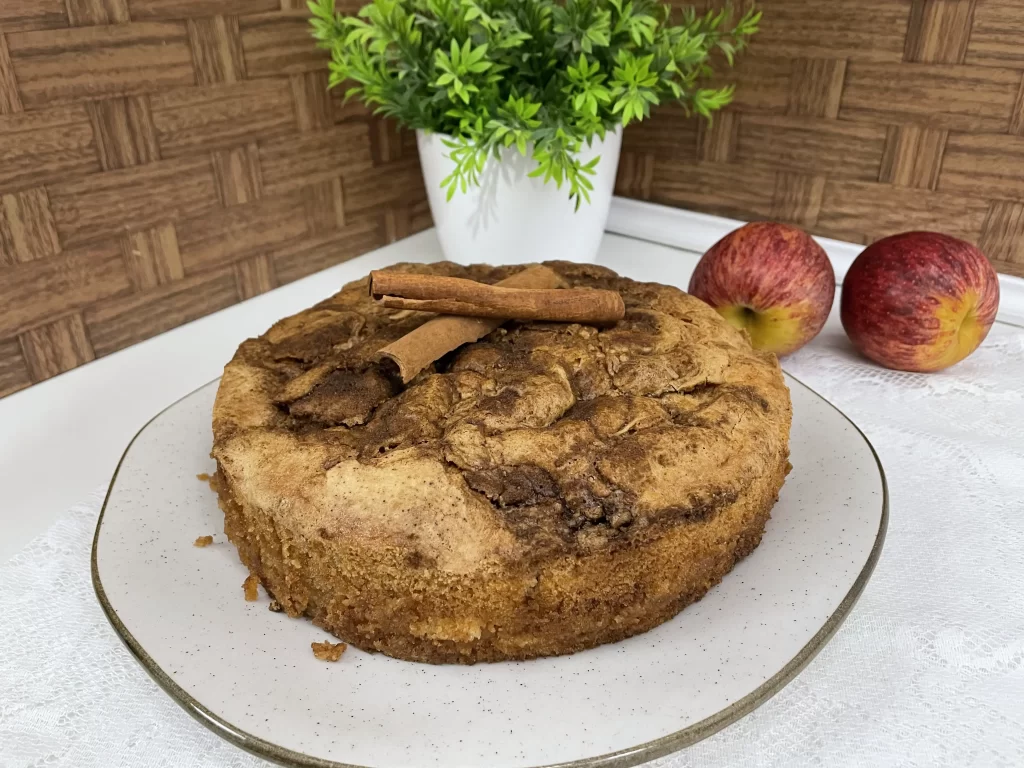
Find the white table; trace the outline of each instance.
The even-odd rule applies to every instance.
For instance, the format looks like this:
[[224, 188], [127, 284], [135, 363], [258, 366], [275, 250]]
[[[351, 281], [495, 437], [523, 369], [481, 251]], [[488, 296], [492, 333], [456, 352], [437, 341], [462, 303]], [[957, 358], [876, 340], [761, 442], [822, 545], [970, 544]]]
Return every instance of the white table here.
[[[834, 312], [821, 336], [785, 362], [785, 368], [838, 405], [866, 431], [886, 466], [891, 492], [891, 525], [881, 562], [860, 603], [832, 643], [791, 685], [762, 708], [710, 739], [659, 763], [664, 766], [811, 765], [1024, 765], [1024, 453], [1024, 329], [997, 323], [982, 350], [949, 372], [927, 376], [886, 372], [855, 357]], [[159, 409], [217, 376], [241, 339], [261, 333], [275, 320], [309, 305], [371, 269], [398, 261], [433, 261], [441, 254], [432, 230], [198, 320], [0, 401], [0, 610], [8, 627], [0, 633], [0, 766], [55, 765], [67, 766], [150, 765], [243, 766], [264, 764], [217, 739], [175, 708], [121, 650], [92, 600], [86, 570], [88, 537], [98, 501], [70, 513], [68, 509], [105, 485], [130, 437]], [[686, 286], [697, 257], [692, 252], [608, 234], [597, 261], [629, 277]], [[67, 614], [52, 617], [35, 596]]]

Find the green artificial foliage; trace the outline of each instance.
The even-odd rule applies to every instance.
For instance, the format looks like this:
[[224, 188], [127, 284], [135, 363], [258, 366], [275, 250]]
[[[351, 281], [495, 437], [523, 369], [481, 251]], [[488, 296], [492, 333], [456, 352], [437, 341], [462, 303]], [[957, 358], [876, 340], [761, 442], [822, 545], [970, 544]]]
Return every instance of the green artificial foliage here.
[[756, 31], [761, 13], [750, 8], [736, 20], [728, 10], [698, 14], [691, 8], [677, 12], [652, 0], [375, 0], [350, 17], [337, 13], [334, 0], [309, 0], [314, 39], [331, 53], [330, 86], [347, 83], [346, 99], [354, 97], [408, 127], [444, 134], [455, 169], [442, 183], [449, 197], [477, 183], [487, 157], [510, 147], [538, 163], [532, 174], [567, 187], [576, 206], [588, 199], [597, 160], [584, 164], [577, 157], [582, 145], [616, 127], [648, 118], [652, 106], [676, 101], [687, 111], [707, 118], [732, 100], [733, 87], [706, 87], [715, 52], [730, 65]]

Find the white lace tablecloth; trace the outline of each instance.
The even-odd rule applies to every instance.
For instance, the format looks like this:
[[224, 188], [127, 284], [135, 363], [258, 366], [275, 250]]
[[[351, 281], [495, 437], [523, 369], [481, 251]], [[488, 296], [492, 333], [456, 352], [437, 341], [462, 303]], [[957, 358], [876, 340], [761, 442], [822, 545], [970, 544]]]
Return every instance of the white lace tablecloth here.
[[[882, 458], [891, 490], [891, 519], [882, 558], [858, 605], [829, 645], [790, 685], [753, 713], [696, 746], [650, 764], [656, 768], [798, 766], [1024, 766], [1024, 329], [997, 324], [982, 350], [951, 371], [929, 376], [888, 372], [855, 358], [835, 322], [814, 343], [786, 361], [785, 368], [837, 405], [863, 429]], [[115, 637], [94, 598], [89, 575], [89, 550], [101, 495], [96, 492], [0, 569], [0, 765], [4, 768], [145, 766], [174, 768], [270, 765], [220, 740], [189, 717], [153, 683]]]

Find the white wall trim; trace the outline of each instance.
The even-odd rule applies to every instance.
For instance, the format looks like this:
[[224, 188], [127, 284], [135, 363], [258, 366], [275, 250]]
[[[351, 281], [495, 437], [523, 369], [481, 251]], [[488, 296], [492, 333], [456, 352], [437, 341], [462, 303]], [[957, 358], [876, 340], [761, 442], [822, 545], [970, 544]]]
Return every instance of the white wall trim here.
[[[744, 223], [738, 220], [614, 196], [611, 206], [606, 231], [702, 254], [726, 234]], [[1024, 327], [1024, 279], [1000, 274], [1000, 304], [997, 320]], [[820, 237], [815, 237], [829, 255], [836, 274], [837, 284], [841, 284], [848, 268], [864, 246], [847, 242]]]

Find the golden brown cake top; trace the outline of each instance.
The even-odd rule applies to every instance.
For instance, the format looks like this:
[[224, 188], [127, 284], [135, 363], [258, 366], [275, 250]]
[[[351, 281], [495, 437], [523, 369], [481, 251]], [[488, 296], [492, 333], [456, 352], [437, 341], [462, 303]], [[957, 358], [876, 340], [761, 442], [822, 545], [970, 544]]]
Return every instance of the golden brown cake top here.
[[[374, 362], [377, 351], [432, 317], [373, 305], [364, 279], [347, 285], [332, 298], [276, 324], [263, 336], [244, 342], [225, 370], [214, 409], [214, 453], [240, 501], [272, 512], [278, 521], [310, 535], [403, 550], [411, 560], [453, 572], [464, 572], [511, 559], [542, 558], [626, 546], [667, 526], [698, 524], [735, 499], [765, 469], [766, 457], [785, 452], [790, 418], [789, 398], [775, 356], [758, 353], [706, 304], [672, 287], [628, 280], [598, 266], [548, 262], [572, 286], [609, 288], [622, 293], [627, 317], [611, 328], [549, 323], [508, 323], [478, 342], [461, 347], [401, 387]], [[458, 276], [494, 283], [520, 268], [444, 264], [396, 265], [393, 269]]]

